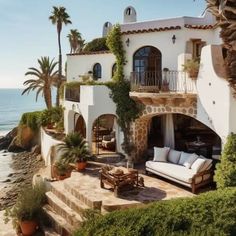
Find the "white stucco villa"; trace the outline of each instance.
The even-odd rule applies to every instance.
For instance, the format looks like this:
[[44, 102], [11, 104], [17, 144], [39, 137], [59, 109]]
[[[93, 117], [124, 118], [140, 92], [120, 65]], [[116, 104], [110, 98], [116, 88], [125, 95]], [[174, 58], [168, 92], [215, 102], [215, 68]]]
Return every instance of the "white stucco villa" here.
[[[206, 147], [206, 155], [220, 154], [221, 146], [230, 132], [236, 132], [235, 116], [236, 112], [236, 101], [233, 97], [231, 89], [225, 79], [221, 41], [218, 28], [214, 28], [215, 20], [213, 16], [207, 12], [202, 17], [180, 17], [139, 22], [134, 8], [130, 6], [125, 9], [123, 23], [121, 24], [122, 38], [127, 61], [124, 67], [125, 78], [130, 80], [132, 87], [130, 94], [131, 98], [145, 106], [141, 116], [132, 124], [133, 141], [137, 148], [135, 160], [137, 161], [148, 155], [153, 146], [160, 146], [167, 145], [180, 150], [186, 149], [189, 142], [199, 139], [211, 145]], [[116, 105], [109, 96], [110, 91], [106, 86], [100, 85], [93, 86], [89, 85], [83, 85], [77, 90], [66, 89], [64, 102], [65, 110], [65, 132], [81, 131], [93, 151], [97, 153], [107, 149], [118, 152], [122, 152], [121, 145], [123, 141], [123, 135], [116, 121]], [[110, 51], [100, 51], [87, 53], [71, 54], [67, 55], [67, 82], [80, 81], [84, 75], [91, 75], [98, 82], [111, 81], [115, 68], [115, 57]], [[197, 78], [193, 80], [183, 71], [183, 65], [187, 60], [200, 58], [200, 68]], [[103, 135], [112, 135], [115, 145], [107, 148], [102, 144], [103, 139]], [[105, 22], [103, 30], [104, 37], [112, 27], [111, 23]]]

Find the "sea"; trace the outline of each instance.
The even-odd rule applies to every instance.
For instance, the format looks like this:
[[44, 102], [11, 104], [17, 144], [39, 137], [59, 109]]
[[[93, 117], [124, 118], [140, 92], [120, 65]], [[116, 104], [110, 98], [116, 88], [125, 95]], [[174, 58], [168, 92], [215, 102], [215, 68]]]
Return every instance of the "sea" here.
[[[36, 95], [34, 91], [28, 94], [22, 95], [23, 89], [0, 89], [0, 137], [5, 135], [15, 127], [17, 126], [22, 114], [26, 112], [36, 111], [38, 110], [42, 110], [46, 108], [43, 97], [39, 96], [37, 103], [36, 100]], [[0, 190], [6, 184], [2, 183], [7, 179], [7, 177], [12, 171], [10, 166], [12, 158], [13, 153], [9, 153], [4, 151], [0, 151]]]

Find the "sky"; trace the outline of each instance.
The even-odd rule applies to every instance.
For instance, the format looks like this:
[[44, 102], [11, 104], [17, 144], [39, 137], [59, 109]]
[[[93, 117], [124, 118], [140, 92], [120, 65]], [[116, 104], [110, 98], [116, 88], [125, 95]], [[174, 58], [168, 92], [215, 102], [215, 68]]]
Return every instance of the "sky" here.
[[71, 18], [72, 25], [64, 26], [62, 32], [62, 43], [63, 61], [65, 62], [67, 53], [69, 52], [69, 45], [67, 35], [71, 29], [78, 29], [81, 33], [83, 38], [88, 41], [94, 38], [101, 37], [103, 24], [108, 21], [114, 24], [123, 22], [123, 12], [126, 7], [131, 5], [136, 9], [138, 21], [142, 21], [180, 16], [199, 16], [204, 12], [205, 6], [205, 0], [111, 0], [0, 0], [0, 88], [23, 88], [23, 82], [27, 79], [24, 74], [26, 73], [29, 67], [37, 67], [37, 59], [43, 56], [48, 56], [57, 60], [58, 56], [58, 50], [56, 28], [48, 19], [52, 10], [52, 6], [64, 6]]

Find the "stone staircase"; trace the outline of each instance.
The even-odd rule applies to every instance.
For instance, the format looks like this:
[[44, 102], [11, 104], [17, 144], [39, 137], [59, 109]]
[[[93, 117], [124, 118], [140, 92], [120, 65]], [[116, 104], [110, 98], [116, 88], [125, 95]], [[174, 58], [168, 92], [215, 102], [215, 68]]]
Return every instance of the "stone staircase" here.
[[70, 183], [69, 179], [65, 179], [67, 180], [52, 182], [51, 185], [51, 190], [46, 193], [47, 199], [48, 204], [43, 207], [45, 211], [49, 217], [52, 226], [57, 233], [62, 236], [67, 236], [71, 235], [75, 230], [79, 228], [79, 227], [83, 221], [83, 212], [88, 209], [94, 209], [101, 210], [101, 201], [92, 201], [75, 189]]

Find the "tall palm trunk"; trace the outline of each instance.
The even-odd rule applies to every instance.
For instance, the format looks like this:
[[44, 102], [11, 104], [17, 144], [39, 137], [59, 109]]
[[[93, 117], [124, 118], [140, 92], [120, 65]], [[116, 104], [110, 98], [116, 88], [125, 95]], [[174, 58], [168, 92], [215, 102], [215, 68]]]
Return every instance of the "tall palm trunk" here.
[[44, 89], [44, 98], [46, 105], [48, 109], [52, 108], [52, 101], [51, 90], [50, 85], [46, 85]]
[[59, 28], [58, 33], [58, 40], [59, 54], [59, 58], [58, 62], [59, 68], [58, 73], [59, 77], [57, 85], [56, 103], [56, 106], [59, 106], [60, 100], [60, 89], [62, 82], [62, 59], [61, 44], [61, 31]]

